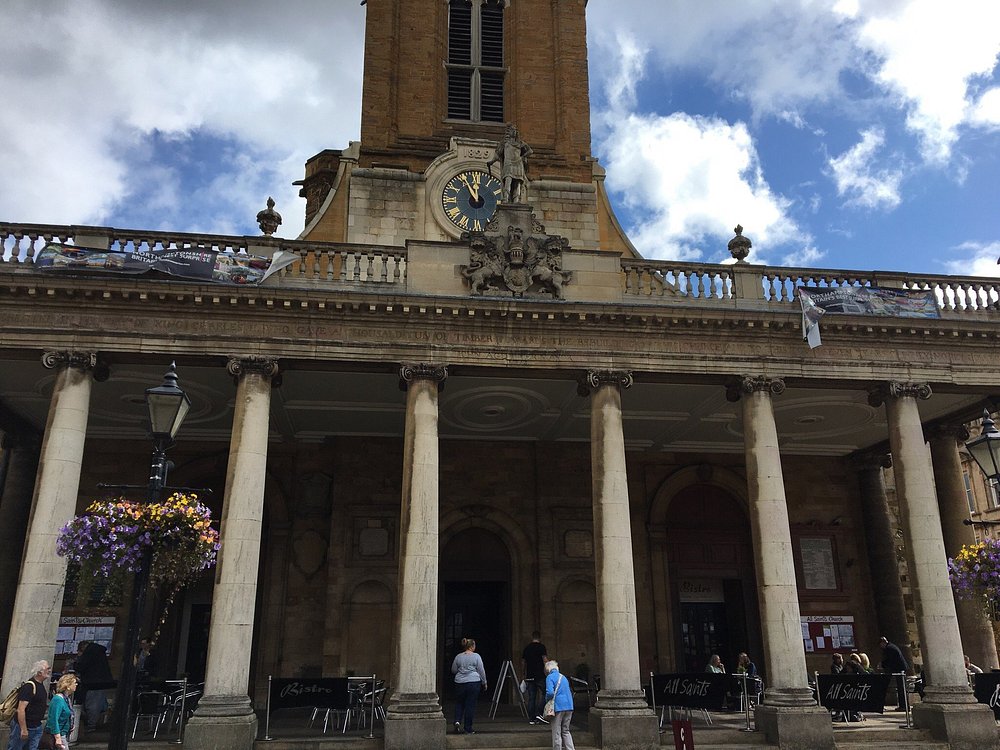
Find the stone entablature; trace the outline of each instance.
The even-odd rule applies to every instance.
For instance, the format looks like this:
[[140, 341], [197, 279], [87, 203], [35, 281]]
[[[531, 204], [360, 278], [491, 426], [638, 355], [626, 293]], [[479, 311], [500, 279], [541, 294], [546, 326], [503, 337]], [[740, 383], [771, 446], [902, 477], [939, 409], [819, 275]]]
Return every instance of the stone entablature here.
[[[995, 384], [995, 348], [1000, 335], [1000, 312], [988, 305], [943, 307], [940, 320], [829, 316], [823, 320], [825, 345], [811, 352], [801, 340], [800, 309], [787, 290], [798, 282], [873, 283], [885, 286], [929, 285], [965, 300], [991, 298], [1000, 287], [996, 279], [836, 271], [625, 260], [600, 252], [562, 250], [562, 269], [573, 274], [563, 300], [472, 297], [460, 269], [469, 263], [469, 247], [458, 243], [410, 243], [407, 249], [249, 237], [130, 231], [109, 228], [0, 224], [5, 254], [0, 266], [0, 307], [3, 311], [5, 345], [9, 347], [129, 351], [140, 341], [163, 337], [176, 353], [242, 353], [308, 359], [352, 357], [358, 361], [419, 361], [431, 347], [448, 347], [450, 360], [461, 365], [593, 368], [595, 354], [624, 369], [690, 376], [760, 370], [752, 365], [764, 358], [788, 378], [868, 380], [898, 380], [901, 367], [911, 380], [967, 386]], [[257, 288], [107, 275], [67, 275], [33, 270], [32, 254], [51, 239], [97, 247], [184, 245], [262, 254], [279, 249], [298, 253], [302, 259]], [[663, 294], [653, 295], [653, 278]]]

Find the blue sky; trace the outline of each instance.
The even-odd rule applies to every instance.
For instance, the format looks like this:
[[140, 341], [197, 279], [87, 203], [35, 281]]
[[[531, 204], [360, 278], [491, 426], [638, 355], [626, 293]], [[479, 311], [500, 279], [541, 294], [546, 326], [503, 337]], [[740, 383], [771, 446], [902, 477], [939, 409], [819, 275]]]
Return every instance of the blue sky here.
[[[751, 263], [1000, 276], [1000, 222], [996, 221], [1000, 189], [1000, 2], [987, 0], [590, 0], [588, 10], [594, 151], [608, 171], [607, 186], [621, 223], [645, 257], [720, 262], [737, 221], [754, 242]], [[132, 228], [256, 234], [254, 216], [271, 194], [284, 218], [280, 235], [293, 238], [302, 229], [304, 205], [291, 181], [302, 178], [304, 160], [325, 148], [341, 148], [358, 138], [364, 10], [355, 0], [291, 0], [280, 8], [263, 0], [152, 3], [135, 0], [7, 0], [5, 44], [0, 80], [6, 103], [0, 110], [1, 220], [26, 222], [98, 224]]]

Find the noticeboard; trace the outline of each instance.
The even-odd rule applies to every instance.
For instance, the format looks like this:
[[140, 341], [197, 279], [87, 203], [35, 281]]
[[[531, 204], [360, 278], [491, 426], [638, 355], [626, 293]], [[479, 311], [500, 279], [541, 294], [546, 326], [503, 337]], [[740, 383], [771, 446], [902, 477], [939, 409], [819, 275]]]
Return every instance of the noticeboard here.
[[851, 650], [855, 648], [854, 617], [849, 615], [809, 615], [800, 617], [802, 637], [806, 653], [831, 653], [842, 650]]
[[56, 656], [72, 656], [77, 653], [79, 641], [89, 641], [98, 643], [104, 646], [109, 656], [111, 655], [116, 619], [112, 616], [100, 617], [60, 617], [55, 652]]

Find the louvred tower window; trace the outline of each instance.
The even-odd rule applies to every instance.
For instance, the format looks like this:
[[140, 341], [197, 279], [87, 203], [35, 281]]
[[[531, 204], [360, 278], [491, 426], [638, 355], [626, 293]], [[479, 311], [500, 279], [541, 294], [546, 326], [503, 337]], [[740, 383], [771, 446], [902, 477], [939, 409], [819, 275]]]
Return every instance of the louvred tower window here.
[[506, 0], [451, 0], [449, 5], [448, 54], [447, 68], [448, 82], [448, 119], [504, 123], [504, 84], [505, 72], [503, 50], [503, 14]]

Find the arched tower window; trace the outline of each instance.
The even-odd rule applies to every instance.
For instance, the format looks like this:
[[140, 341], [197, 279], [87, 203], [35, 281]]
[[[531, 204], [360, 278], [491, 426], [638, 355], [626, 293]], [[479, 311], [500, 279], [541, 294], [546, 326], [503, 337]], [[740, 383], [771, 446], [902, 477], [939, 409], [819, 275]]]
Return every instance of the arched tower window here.
[[449, 15], [447, 73], [448, 77], [448, 118], [453, 119], [490, 122], [504, 122], [504, 80], [506, 70], [504, 66], [503, 14], [506, 0], [449, 0]]

